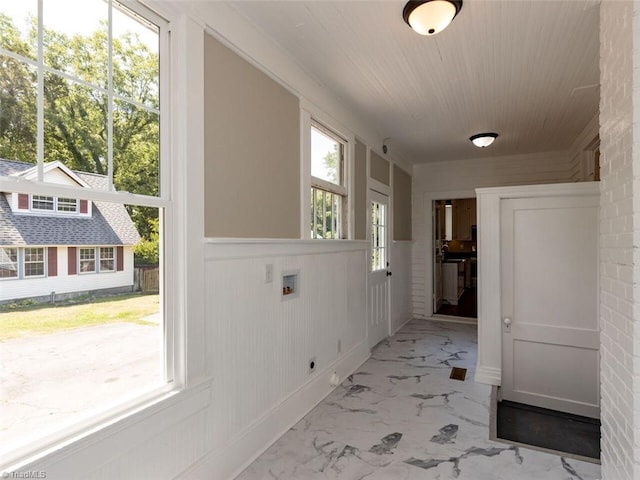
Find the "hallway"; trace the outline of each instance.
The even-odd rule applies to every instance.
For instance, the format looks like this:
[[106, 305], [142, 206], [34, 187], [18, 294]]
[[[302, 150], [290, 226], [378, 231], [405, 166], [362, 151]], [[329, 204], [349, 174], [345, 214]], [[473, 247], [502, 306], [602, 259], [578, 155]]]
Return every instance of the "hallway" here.
[[[600, 466], [488, 440], [490, 387], [473, 382], [477, 348], [476, 325], [413, 320], [392, 337], [382, 342], [374, 348], [371, 358], [237, 477], [238, 480], [304, 480], [308, 479], [379, 480], [457, 479], [464, 480], [594, 480], [600, 477]], [[465, 382], [449, 378], [451, 367], [468, 368]]]

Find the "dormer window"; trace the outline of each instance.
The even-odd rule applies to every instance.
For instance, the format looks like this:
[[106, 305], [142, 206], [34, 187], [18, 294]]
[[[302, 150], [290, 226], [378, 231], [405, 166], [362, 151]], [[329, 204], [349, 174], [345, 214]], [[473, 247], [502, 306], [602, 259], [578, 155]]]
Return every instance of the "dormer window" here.
[[57, 198], [57, 212], [69, 212], [76, 213], [78, 210], [78, 202], [76, 199], [68, 198]]
[[54, 211], [54, 197], [50, 196], [33, 195], [31, 199], [31, 209], [34, 210], [50, 211]]
[[87, 201], [78, 201], [77, 199], [71, 198], [49, 196], [37, 195], [31, 195], [30, 200], [30, 210], [34, 212], [52, 212], [66, 214], [87, 213], [85, 204], [84, 209], [78, 207], [83, 203]]

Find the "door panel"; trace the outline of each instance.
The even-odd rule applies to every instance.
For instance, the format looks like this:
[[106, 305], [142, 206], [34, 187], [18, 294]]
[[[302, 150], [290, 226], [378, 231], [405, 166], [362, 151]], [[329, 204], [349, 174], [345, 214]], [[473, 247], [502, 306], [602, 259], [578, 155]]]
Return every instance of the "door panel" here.
[[370, 347], [374, 346], [389, 335], [390, 304], [389, 271], [389, 224], [388, 197], [372, 190], [370, 194], [370, 207], [371, 254], [369, 280], [369, 307], [368, 338]]
[[503, 200], [501, 204], [501, 220], [502, 316], [511, 320], [510, 326], [503, 325], [503, 366], [502, 395], [504, 399], [592, 417], [599, 417], [599, 339], [598, 316], [598, 197], [556, 197]]

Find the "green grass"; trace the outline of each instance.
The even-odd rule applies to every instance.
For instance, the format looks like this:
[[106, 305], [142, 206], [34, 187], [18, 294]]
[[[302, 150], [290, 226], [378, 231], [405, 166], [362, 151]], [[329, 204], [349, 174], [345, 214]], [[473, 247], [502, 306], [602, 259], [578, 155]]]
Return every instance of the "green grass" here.
[[87, 299], [80, 303], [57, 305], [46, 304], [19, 306], [9, 309], [0, 310], [0, 341], [37, 334], [48, 334], [72, 329], [119, 322], [129, 322], [144, 325], [156, 325], [152, 322], [148, 322], [142, 319], [159, 311], [159, 295], [128, 294], [117, 296]]

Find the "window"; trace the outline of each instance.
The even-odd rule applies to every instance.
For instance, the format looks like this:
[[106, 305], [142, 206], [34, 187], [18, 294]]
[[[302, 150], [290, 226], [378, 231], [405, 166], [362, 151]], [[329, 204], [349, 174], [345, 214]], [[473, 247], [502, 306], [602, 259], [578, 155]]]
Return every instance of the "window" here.
[[310, 205], [311, 219], [311, 238], [318, 239], [340, 239], [346, 236], [347, 189], [345, 185], [345, 157], [346, 141], [332, 131], [313, 121], [311, 127], [311, 201]]
[[100, 257], [100, 272], [110, 272], [115, 271], [115, 264], [114, 247], [99, 247]]
[[54, 198], [51, 196], [32, 195], [31, 208], [34, 210], [54, 211]]
[[387, 233], [386, 216], [386, 204], [373, 201], [371, 205], [372, 244], [371, 247], [372, 256], [371, 261], [371, 270], [374, 271], [385, 269], [387, 264], [386, 237]]
[[[0, 60], [3, 70], [0, 100], [3, 120], [0, 124], [0, 158], [35, 163], [38, 172], [37, 185], [27, 187], [0, 174], [0, 191], [30, 195], [29, 209], [35, 212], [63, 217], [85, 214], [90, 201], [94, 212], [104, 203], [107, 218], [115, 208], [126, 209], [134, 225], [127, 233], [143, 239], [146, 257], [154, 257], [160, 294], [134, 295], [102, 302], [89, 300], [93, 321], [80, 316], [58, 323], [84, 325], [88, 330], [101, 322], [113, 322], [114, 315], [124, 312], [112, 326], [124, 325], [135, 330], [142, 340], [129, 350], [121, 351], [116, 337], [106, 338], [96, 330], [96, 342], [113, 351], [104, 356], [105, 365], [140, 379], [134, 392], [121, 381], [105, 383], [83, 371], [86, 367], [81, 350], [71, 351], [67, 361], [78, 374], [71, 378], [60, 371], [48, 372], [55, 382], [19, 370], [10, 370], [37, 401], [33, 403], [17, 391], [0, 391], [0, 401], [6, 416], [19, 415], [13, 406], [29, 403], [29, 412], [6, 428], [0, 442], [3, 462], [23, 460], [23, 454], [40, 445], [38, 452], [54, 445], [54, 438], [37, 436], [67, 430], [94, 411], [103, 418], [132, 411], [135, 399], [148, 401], [177, 387], [182, 378], [174, 378], [174, 350], [180, 347], [173, 335], [182, 335], [165, 317], [165, 312], [173, 312], [172, 298], [165, 297], [165, 284], [172, 281], [161, 260], [166, 233], [184, 235], [164, 228], [172, 221], [173, 203], [169, 194], [173, 179], [170, 175], [168, 149], [164, 148], [172, 133], [165, 106], [173, 105], [164, 86], [169, 84], [168, 23], [140, 2], [108, 0], [66, 0], [64, 9], [74, 15], [60, 15], [60, 5], [48, 0], [0, 2]], [[113, 247], [96, 247], [91, 238], [76, 240], [77, 229], [62, 243], [73, 256], [66, 257], [61, 249], [59, 277], [48, 276], [44, 282], [27, 282], [15, 300], [36, 296], [33, 284], [46, 284], [46, 295], [62, 293], [72, 283], [78, 290], [119, 289], [112, 281], [130, 274], [129, 287], [133, 284], [133, 270], [124, 268], [122, 275], [63, 275], [119, 269], [121, 258]], [[10, 269], [16, 255], [24, 277], [47, 276], [47, 262], [54, 259], [41, 248], [25, 248], [0, 259], [3, 270]], [[45, 162], [59, 161], [75, 172], [92, 188], [79, 189], [77, 195], [69, 193], [69, 186], [44, 181]], [[46, 239], [52, 224], [50, 220], [33, 223], [33, 234]], [[53, 401], [70, 388], [74, 390], [74, 408]], [[75, 333], [62, 325], [51, 325], [59, 343]], [[134, 241], [123, 246], [124, 254], [133, 263]], [[126, 302], [118, 310], [108, 306], [117, 301]], [[22, 329], [19, 336], [35, 334], [33, 330]], [[47, 349], [42, 349], [40, 360], [46, 362]], [[116, 243], [100, 239], [95, 244], [108, 245]], [[87, 432], [81, 426], [77, 433]]]
[[57, 198], [57, 212], [77, 212], [78, 208], [77, 209], [78, 203], [76, 199], [66, 198]]
[[45, 276], [45, 257], [44, 248], [24, 248], [24, 277], [30, 277]]
[[2, 247], [0, 250], [0, 278], [16, 278], [18, 275], [18, 248]]
[[96, 271], [95, 253], [95, 248], [80, 248], [79, 251], [80, 273], [87, 273]]

